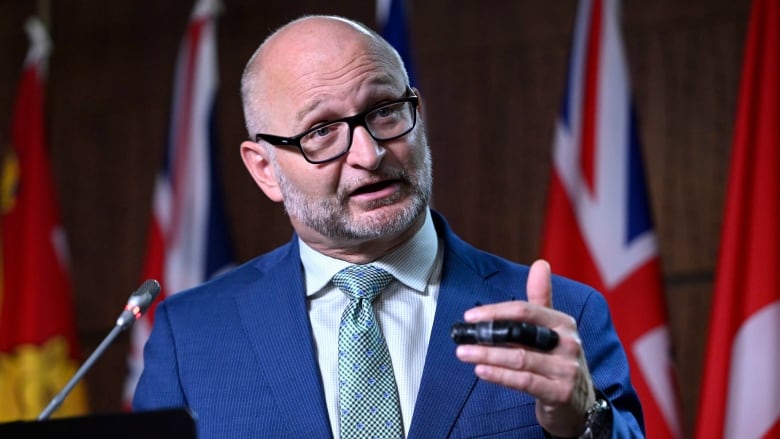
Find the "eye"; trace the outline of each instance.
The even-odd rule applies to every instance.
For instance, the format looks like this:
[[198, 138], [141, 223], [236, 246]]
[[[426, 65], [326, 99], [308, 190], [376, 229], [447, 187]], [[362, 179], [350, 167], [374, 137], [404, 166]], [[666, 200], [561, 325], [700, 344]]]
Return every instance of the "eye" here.
[[401, 106], [403, 104], [393, 103], [388, 105], [377, 108], [367, 115], [367, 121], [372, 124], [378, 124], [380, 123], [385, 124], [394, 122], [399, 118]]
[[333, 127], [330, 125], [324, 125], [314, 130], [311, 134], [311, 136], [323, 137], [328, 135], [329, 134], [333, 131]]
[[324, 146], [327, 146], [338, 140], [343, 135], [342, 131], [346, 131], [346, 123], [342, 122], [334, 122], [312, 128], [301, 140], [301, 144], [306, 147], [311, 148], [320, 148]]
[[393, 104], [384, 106], [374, 110], [373, 115], [377, 118], [384, 118], [391, 117], [397, 113], [398, 109], [398, 104]]

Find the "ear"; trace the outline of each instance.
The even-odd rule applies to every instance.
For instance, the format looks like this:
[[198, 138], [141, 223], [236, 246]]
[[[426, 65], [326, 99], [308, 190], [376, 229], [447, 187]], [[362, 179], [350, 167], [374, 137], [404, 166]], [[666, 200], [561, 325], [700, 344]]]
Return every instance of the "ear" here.
[[275, 170], [269, 158], [266, 148], [258, 143], [247, 140], [241, 143], [240, 150], [242, 159], [245, 166], [256, 183], [269, 199], [275, 202], [281, 202], [283, 198], [278, 182]]
[[424, 112], [423, 99], [421, 94], [419, 90], [415, 87], [411, 87], [414, 93], [418, 98], [418, 104], [417, 109], [419, 113], [420, 118], [424, 119]]

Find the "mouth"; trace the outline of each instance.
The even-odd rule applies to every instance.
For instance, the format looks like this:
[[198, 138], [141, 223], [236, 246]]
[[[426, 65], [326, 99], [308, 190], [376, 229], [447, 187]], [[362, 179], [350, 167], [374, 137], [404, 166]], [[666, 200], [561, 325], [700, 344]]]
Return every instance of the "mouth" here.
[[378, 182], [362, 186], [356, 189], [352, 193], [352, 195], [358, 195], [370, 193], [377, 192], [381, 191], [386, 188], [394, 182], [394, 180], [386, 180]]
[[363, 185], [352, 191], [349, 195], [350, 198], [360, 201], [372, 201], [385, 198], [390, 197], [396, 194], [400, 191], [401, 184], [401, 180], [397, 179], [389, 179]]

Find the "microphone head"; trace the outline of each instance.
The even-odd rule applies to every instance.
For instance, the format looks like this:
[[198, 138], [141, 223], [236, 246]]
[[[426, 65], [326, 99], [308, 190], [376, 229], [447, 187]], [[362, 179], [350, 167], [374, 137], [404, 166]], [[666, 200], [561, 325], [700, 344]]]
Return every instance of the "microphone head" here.
[[143, 315], [151, 305], [162, 289], [160, 285], [156, 280], [150, 279], [144, 282], [138, 289], [131, 294], [123, 311], [117, 319], [116, 324], [124, 330], [128, 328], [132, 323]]
[[138, 307], [141, 313], [145, 312], [159, 294], [161, 290], [160, 284], [155, 279], [148, 279], [132, 294], [128, 301], [128, 305], [131, 304]]

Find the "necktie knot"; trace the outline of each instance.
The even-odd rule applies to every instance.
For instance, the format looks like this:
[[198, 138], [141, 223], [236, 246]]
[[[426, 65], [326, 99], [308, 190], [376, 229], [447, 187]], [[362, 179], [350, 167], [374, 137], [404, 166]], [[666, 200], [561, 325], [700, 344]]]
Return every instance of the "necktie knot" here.
[[353, 300], [366, 299], [371, 303], [381, 291], [393, 280], [393, 276], [386, 271], [378, 267], [370, 265], [352, 265], [338, 272], [332, 279], [333, 283]]

